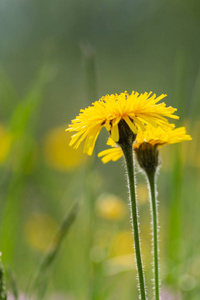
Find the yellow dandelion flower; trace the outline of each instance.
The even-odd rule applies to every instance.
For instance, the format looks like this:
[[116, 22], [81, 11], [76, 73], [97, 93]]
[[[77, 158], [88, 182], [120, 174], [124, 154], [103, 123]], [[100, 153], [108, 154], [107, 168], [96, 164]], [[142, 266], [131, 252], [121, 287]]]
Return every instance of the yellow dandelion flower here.
[[81, 142], [85, 139], [84, 152], [91, 156], [92, 154], [96, 140], [103, 126], [110, 133], [111, 137], [115, 142], [119, 142], [120, 136], [119, 124], [121, 120], [127, 125], [131, 132], [135, 135], [139, 129], [145, 131], [145, 124], [150, 124], [154, 127], [159, 126], [163, 128], [173, 128], [174, 124], [169, 124], [167, 118], [178, 119], [178, 116], [172, 114], [177, 110], [172, 107], [167, 107], [164, 102], [157, 104], [162, 99], [167, 96], [163, 94], [156, 98], [156, 95], [151, 93], [146, 93], [140, 94], [133, 91], [130, 95], [126, 92], [119, 94], [113, 94], [104, 96], [87, 108], [80, 110], [79, 114], [72, 122], [66, 130], [72, 132], [76, 131], [71, 140], [70, 146], [74, 145], [74, 148], [78, 148]]
[[138, 135], [137, 136], [136, 143], [134, 144], [134, 148], [139, 148], [140, 145], [145, 142], [157, 147], [162, 146], [168, 144], [172, 144], [181, 142], [189, 140], [192, 140], [191, 136], [186, 134], [186, 130], [185, 127], [181, 127], [174, 129], [169, 129], [166, 131], [161, 128], [157, 127], [158, 128], [154, 128], [151, 126], [147, 126], [147, 130], [144, 132], [140, 131]]
[[[151, 125], [146, 125], [146, 129], [147, 130], [143, 131], [140, 129], [138, 129], [138, 133], [135, 141], [133, 145], [133, 148], [137, 151], [138, 148], [143, 144], [147, 143], [153, 145], [151, 146], [159, 147], [168, 144], [178, 143], [183, 141], [192, 140], [191, 136], [186, 134], [186, 130], [185, 127], [182, 127], [174, 129], [168, 128], [168, 130], [165, 130], [160, 127], [155, 128]], [[104, 163], [106, 163], [110, 161], [115, 161], [122, 157], [123, 153], [120, 147], [118, 147], [114, 141], [110, 138], [109, 137], [107, 144], [108, 145], [112, 147], [112, 148], [104, 150], [98, 154], [98, 157], [102, 157], [103, 164]]]

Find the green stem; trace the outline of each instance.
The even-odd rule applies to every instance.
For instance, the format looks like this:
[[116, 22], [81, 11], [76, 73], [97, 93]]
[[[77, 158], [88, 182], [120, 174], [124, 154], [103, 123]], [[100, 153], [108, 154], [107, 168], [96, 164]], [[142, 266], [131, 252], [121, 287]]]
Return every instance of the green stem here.
[[155, 299], [158, 300], [159, 300], [159, 264], [158, 251], [159, 253], [158, 246], [158, 216], [156, 198], [155, 178], [155, 173], [147, 173], [148, 181], [149, 181], [151, 197], [152, 213], [153, 233], [153, 245], [154, 265], [154, 285]]
[[147, 300], [146, 296], [145, 285], [143, 269], [141, 256], [140, 243], [139, 230], [138, 219], [137, 208], [135, 192], [134, 171], [133, 155], [132, 144], [122, 147], [122, 149], [125, 159], [127, 167], [128, 177], [128, 183], [130, 195], [132, 216], [133, 228], [134, 239], [135, 251], [137, 266], [138, 272], [139, 286], [140, 290], [141, 300]]

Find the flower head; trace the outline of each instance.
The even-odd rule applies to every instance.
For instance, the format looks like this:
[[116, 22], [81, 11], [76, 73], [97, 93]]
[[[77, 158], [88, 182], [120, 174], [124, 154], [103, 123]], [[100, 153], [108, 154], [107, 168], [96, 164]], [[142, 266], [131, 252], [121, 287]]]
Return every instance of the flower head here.
[[[165, 130], [159, 127], [155, 128], [151, 125], [147, 125], [145, 132], [138, 128], [138, 133], [135, 141], [133, 145], [133, 147], [136, 153], [142, 149], [147, 149], [148, 145], [152, 146], [155, 150], [159, 147], [169, 144], [178, 143], [183, 141], [192, 140], [191, 136], [186, 134], [186, 132], [185, 127], [182, 127], [174, 129], [169, 128]], [[107, 144], [108, 145], [112, 147], [103, 151], [98, 154], [98, 157], [102, 157], [103, 164], [104, 163], [106, 163], [110, 161], [115, 161], [122, 157], [123, 153], [120, 147], [118, 147], [114, 141], [110, 138], [109, 137]]]
[[157, 147], [159, 147], [168, 144], [172, 144], [190, 140], [192, 139], [190, 135], [186, 134], [186, 130], [185, 127], [181, 127], [173, 129], [164, 130], [160, 127], [154, 128], [152, 126], [148, 125], [145, 132], [141, 131], [138, 133], [136, 143], [134, 144], [134, 148], [139, 148], [141, 144], [145, 142]]
[[70, 146], [75, 145], [74, 148], [78, 148], [81, 142], [85, 139], [84, 152], [91, 156], [92, 154], [96, 140], [102, 128], [105, 127], [110, 134], [112, 139], [117, 143], [120, 139], [120, 125], [123, 121], [134, 135], [133, 141], [139, 129], [145, 132], [145, 125], [149, 124], [156, 128], [158, 126], [165, 129], [174, 127], [174, 125], [169, 123], [167, 118], [179, 119], [176, 115], [172, 114], [177, 110], [172, 107], [167, 107], [164, 102], [157, 104], [161, 99], [167, 96], [163, 94], [156, 98], [156, 94], [148, 93], [140, 94], [133, 91], [131, 95], [126, 92], [119, 94], [115, 94], [107, 95], [96, 101], [92, 105], [85, 109], [80, 110], [79, 114], [72, 122], [66, 130], [69, 131], [76, 131], [71, 140]]

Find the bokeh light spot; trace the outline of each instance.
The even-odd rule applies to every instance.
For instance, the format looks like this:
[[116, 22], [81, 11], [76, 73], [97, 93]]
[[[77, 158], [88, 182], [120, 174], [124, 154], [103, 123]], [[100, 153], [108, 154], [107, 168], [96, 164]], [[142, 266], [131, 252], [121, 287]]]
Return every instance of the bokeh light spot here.
[[42, 214], [32, 214], [29, 218], [25, 224], [25, 237], [28, 244], [34, 248], [42, 252], [46, 251], [47, 249], [50, 245], [53, 239], [54, 234], [57, 228], [57, 224], [53, 218], [48, 215]]
[[69, 146], [71, 135], [70, 133], [65, 131], [66, 126], [61, 126], [56, 128], [55, 128], [49, 132], [47, 134], [44, 139], [44, 143], [43, 145], [45, 160], [47, 164], [49, 166], [61, 171], [70, 171], [74, 170], [85, 162], [87, 156], [83, 154], [83, 150], [81, 146], [76, 150]]

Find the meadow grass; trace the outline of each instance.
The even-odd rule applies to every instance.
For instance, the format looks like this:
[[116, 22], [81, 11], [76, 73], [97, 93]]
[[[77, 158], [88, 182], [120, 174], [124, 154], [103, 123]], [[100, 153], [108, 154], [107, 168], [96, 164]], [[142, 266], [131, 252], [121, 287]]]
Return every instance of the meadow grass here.
[[[97, 300], [137, 299], [136, 265], [132, 261], [132, 247], [128, 247], [130, 240], [127, 234], [132, 232], [127, 212], [121, 215], [117, 214], [113, 217], [112, 212], [100, 211], [97, 202], [97, 198], [101, 202], [106, 191], [120, 197], [126, 206], [127, 196], [123, 169], [120, 162], [108, 169], [103, 169], [100, 162], [96, 159], [90, 163], [87, 159], [84, 164], [69, 170], [55, 170], [53, 166], [46, 165], [41, 141], [44, 137], [38, 137], [37, 126], [45, 90], [52, 79], [52, 72], [48, 70], [40, 74], [24, 98], [16, 100], [16, 91], [5, 74], [1, 74], [3, 81], [0, 92], [5, 95], [2, 105], [5, 115], [3, 125], [5, 132], [11, 134], [11, 144], [7, 155], [1, 163], [1, 206], [0, 249], [2, 253], [2, 261], [7, 273], [10, 268], [15, 275], [15, 284], [7, 274], [6, 286], [8, 291], [14, 294], [16, 300], [22, 289], [28, 296], [27, 286], [32, 279], [32, 274], [37, 274], [30, 294], [37, 293], [36, 299], [50, 299], [51, 295], [56, 299], [56, 293], [64, 295], [64, 299], [91, 300]], [[191, 121], [190, 132], [194, 140], [187, 145], [177, 145], [168, 150], [163, 150], [163, 168], [161, 168], [158, 180], [158, 187], [160, 219], [160, 257], [162, 289], [176, 298], [197, 300], [200, 292], [199, 280], [200, 276], [199, 268], [200, 260], [199, 255], [200, 241], [198, 233], [200, 228], [199, 215], [199, 156], [198, 152], [199, 134], [199, 125], [197, 113], [193, 111], [186, 117]], [[146, 198], [143, 202], [139, 202], [142, 248], [148, 286], [152, 278], [150, 222], [148, 209], [149, 205]], [[31, 224], [36, 229], [26, 234], [27, 225], [33, 214], [49, 216], [58, 225], [51, 233], [51, 237], [46, 244], [46, 249], [36, 246], [41, 243], [40, 231], [35, 223]], [[76, 209], [71, 211], [63, 223], [61, 221], [73, 203], [80, 200], [79, 214], [75, 218]], [[53, 250], [48, 253], [48, 247], [57, 231], [58, 236], [57, 243]], [[48, 225], [44, 217], [42, 232], [47, 235]], [[145, 181], [139, 174], [138, 187]], [[197, 107], [195, 89], [193, 101]], [[115, 199], [113, 208], [117, 207], [118, 203]], [[149, 300], [154, 295], [149, 291]], [[60, 249], [61, 240], [63, 245]]]

